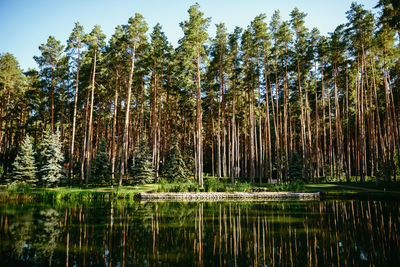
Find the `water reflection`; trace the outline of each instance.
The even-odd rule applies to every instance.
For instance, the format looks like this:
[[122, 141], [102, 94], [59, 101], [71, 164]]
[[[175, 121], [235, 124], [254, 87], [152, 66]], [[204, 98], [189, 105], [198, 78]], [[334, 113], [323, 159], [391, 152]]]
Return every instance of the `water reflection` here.
[[85, 204], [68, 203], [51, 205], [40, 203], [28, 203], [0, 204], [0, 262], [2, 266], [25, 265], [87, 266], [93, 265], [120, 266], [144, 265], [149, 266], [163, 265], [204, 266], [296, 266], [341, 265], [361, 266], [376, 265], [398, 265], [400, 261], [399, 210], [400, 206], [398, 202], [373, 201], [324, 201], [320, 202], [267, 202], [263, 203], [229, 202], [225, 203], [217, 202], [195, 203], [160, 202], [152, 203], [100, 202]]

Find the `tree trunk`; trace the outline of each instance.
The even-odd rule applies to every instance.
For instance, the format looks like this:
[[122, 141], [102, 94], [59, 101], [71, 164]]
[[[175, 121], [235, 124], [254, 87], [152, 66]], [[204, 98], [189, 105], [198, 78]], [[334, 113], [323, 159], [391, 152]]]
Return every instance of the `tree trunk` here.
[[196, 168], [196, 177], [199, 183], [200, 187], [203, 187], [203, 162], [202, 139], [202, 118], [201, 95], [201, 87], [200, 64], [200, 47], [197, 47], [196, 71], [197, 75], [196, 84], [196, 127], [197, 134], [196, 139], [196, 163], [197, 161]]
[[116, 129], [117, 121], [118, 103], [118, 99], [119, 79], [119, 74], [117, 69], [116, 74], [115, 97], [114, 98], [114, 107], [113, 124], [112, 129], [111, 148], [111, 184], [113, 187], [115, 176], [115, 171], [116, 151], [116, 145], [115, 140], [117, 136], [117, 127]]
[[72, 133], [70, 149], [69, 167], [68, 176], [71, 183], [71, 181], [73, 174], [73, 167], [74, 161], [73, 159], [74, 155], [75, 135], [76, 127], [77, 107], [78, 98], [79, 82], [80, 59], [79, 47], [78, 49], [77, 67], [76, 80], [75, 92], [74, 101], [73, 122], [72, 125]]
[[135, 45], [134, 45], [131, 52], [131, 63], [128, 82], [128, 87], [126, 100], [125, 105], [126, 110], [125, 111], [124, 131], [122, 144], [121, 165], [119, 185], [120, 186], [122, 186], [122, 178], [126, 175], [127, 171], [128, 152], [129, 146], [128, 148], [129, 128], [130, 113], [131, 97], [132, 85], [134, 68], [135, 66]]
[[90, 178], [91, 172], [91, 166], [93, 139], [93, 122], [94, 96], [96, 69], [97, 53], [97, 49], [94, 50], [93, 70], [91, 82], [91, 88], [90, 109], [89, 115], [88, 136], [87, 146], [86, 159], [86, 178], [85, 176], [86, 187], [88, 187], [88, 182]]

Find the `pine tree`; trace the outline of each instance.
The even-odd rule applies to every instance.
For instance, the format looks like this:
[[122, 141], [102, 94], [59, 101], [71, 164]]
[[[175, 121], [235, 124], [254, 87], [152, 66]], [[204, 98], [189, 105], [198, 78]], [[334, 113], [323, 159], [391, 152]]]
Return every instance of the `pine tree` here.
[[163, 173], [163, 177], [164, 177], [170, 181], [181, 181], [187, 178], [188, 172], [180, 150], [178, 141], [175, 139], [173, 142], [172, 146], [166, 157], [166, 161], [164, 167]]
[[41, 154], [42, 162], [40, 170], [41, 179], [45, 184], [50, 185], [54, 185], [59, 182], [64, 178], [64, 172], [62, 164], [64, 160], [64, 157], [61, 151], [61, 147], [62, 145], [60, 139], [60, 133], [58, 129], [53, 135], [50, 130], [46, 130], [44, 139], [42, 140], [41, 147], [42, 149]]
[[79, 74], [80, 68], [81, 50], [83, 46], [83, 41], [84, 37], [83, 26], [76, 22], [73, 30], [67, 42], [67, 47], [66, 51], [68, 51], [69, 56], [73, 62], [76, 62], [76, 68], [75, 66], [76, 73], [75, 88], [73, 117], [72, 126], [71, 143], [70, 148], [69, 163], [69, 167], [68, 174], [70, 180], [73, 175], [73, 170], [74, 160], [73, 162], [74, 153], [76, 125], [78, 97], [79, 87]]
[[154, 181], [155, 175], [154, 170], [152, 166], [152, 157], [148, 147], [146, 143], [145, 139], [141, 139], [138, 154], [136, 155], [135, 162], [134, 166], [132, 168], [132, 172], [135, 182], [139, 184], [143, 184], [150, 183]]
[[39, 49], [41, 52], [41, 56], [35, 56], [34, 59], [38, 64], [41, 70], [41, 75], [48, 89], [49, 95], [50, 116], [51, 124], [51, 130], [54, 131], [55, 117], [56, 117], [55, 110], [55, 91], [60, 77], [56, 76], [58, 66], [60, 62], [64, 48], [60, 41], [56, 40], [54, 36], [49, 36], [47, 43], [39, 45]]
[[95, 25], [91, 33], [86, 36], [86, 42], [89, 48], [89, 51], [93, 52], [93, 59], [91, 76], [90, 85], [91, 88], [90, 93], [90, 109], [87, 104], [87, 111], [89, 115], [88, 118], [88, 129], [86, 138], [86, 152], [85, 156], [86, 162], [86, 174], [85, 179], [86, 187], [88, 186], [88, 182], [90, 177], [92, 153], [93, 139], [93, 121], [94, 99], [94, 95], [96, 79], [96, 70], [98, 54], [101, 52], [105, 44], [104, 40], [106, 37], [102, 31], [99, 25]]
[[37, 170], [35, 164], [34, 152], [32, 142], [30, 136], [26, 135], [22, 143], [21, 147], [17, 156], [13, 164], [14, 169], [13, 171], [12, 178], [17, 181], [25, 182], [31, 184], [37, 183], [36, 174]]
[[105, 139], [102, 139], [99, 146], [96, 157], [91, 167], [92, 167], [92, 174], [93, 178], [102, 182], [111, 177], [111, 162], [108, 160], [109, 158], [107, 151], [106, 143]]
[[129, 53], [130, 59], [130, 64], [126, 95], [126, 104], [123, 137], [122, 141], [121, 168], [120, 178], [119, 185], [123, 184], [122, 183], [122, 178], [125, 174], [125, 168], [127, 167], [129, 142], [128, 138], [130, 117], [130, 107], [132, 90], [133, 76], [135, 70], [135, 66], [138, 51], [137, 50], [140, 46], [146, 42], [146, 37], [145, 33], [147, 32], [148, 28], [143, 16], [136, 12], [135, 17], [131, 17], [128, 21], [128, 24], [123, 26], [124, 32], [125, 32], [127, 51], [125, 52]]
[[300, 158], [297, 153], [294, 152], [291, 156], [291, 158], [289, 164], [289, 178], [291, 182], [298, 180], [300, 180], [302, 177], [302, 167], [301, 163]]
[[195, 151], [195, 176], [200, 186], [203, 186], [203, 138], [202, 131], [203, 127], [202, 122], [201, 89], [201, 64], [206, 58], [206, 53], [204, 45], [208, 38], [207, 28], [211, 19], [209, 18], [205, 18], [203, 12], [200, 11], [200, 7], [198, 3], [195, 4], [188, 9], [189, 16], [189, 20], [179, 23], [184, 33], [184, 37], [179, 41], [185, 53], [185, 58], [187, 61], [193, 63], [186, 67], [192, 68], [191, 74], [193, 78], [195, 77], [194, 81], [196, 92], [196, 116], [195, 139], [196, 148]]

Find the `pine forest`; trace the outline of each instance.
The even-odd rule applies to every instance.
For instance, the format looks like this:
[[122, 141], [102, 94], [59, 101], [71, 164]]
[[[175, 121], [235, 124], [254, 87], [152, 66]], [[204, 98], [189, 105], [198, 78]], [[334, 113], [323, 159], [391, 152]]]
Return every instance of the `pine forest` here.
[[[99, 24], [88, 30], [76, 21], [66, 44], [51, 36], [40, 45], [34, 57], [38, 68], [23, 71], [12, 53], [0, 54], [0, 143], [1, 183], [9, 183], [17, 181], [53, 186], [61, 184], [92, 185], [125, 185], [158, 182], [162, 180], [190, 180], [202, 187], [205, 176], [225, 177], [233, 185], [239, 181], [251, 184], [285, 184], [300, 180], [307, 184], [325, 181], [397, 181], [400, 172], [400, 6], [399, 1], [379, 0], [374, 10], [365, 10], [362, 4], [352, 3], [346, 13], [347, 22], [325, 36], [318, 29], [306, 27], [307, 14], [295, 7], [286, 21], [277, 10], [271, 17], [261, 14], [255, 17], [246, 28], [236, 28], [230, 33], [224, 23], [215, 24], [202, 12], [199, 4], [191, 5], [179, 26], [183, 34], [176, 47], [170, 43], [160, 24], [151, 27], [139, 12], [127, 19], [126, 24], [116, 26], [114, 35], [106, 37]], [[214, 26], [216, 30], [215, 36], [210, 36], [209, 31]]]

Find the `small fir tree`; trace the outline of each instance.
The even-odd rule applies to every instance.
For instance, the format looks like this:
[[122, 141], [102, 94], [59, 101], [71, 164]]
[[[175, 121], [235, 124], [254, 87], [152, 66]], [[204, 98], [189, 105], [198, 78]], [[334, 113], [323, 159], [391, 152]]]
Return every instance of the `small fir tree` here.
[[193, 146], [185, 145], [183, 149], [182, 157], [184, 161], [186, 167], [187, 173], [186, 171], [186, 176], [194, 176], [195, 168], [195, 160], [194, 156], [195, 150], [194, 152]]
[[132, 173], [135, 180], [138, 184], [143, 184], [150, 183], [154, 182], [155, 177], [154, 170], [152, 164], [151, 155], [145, 139], [143, 138], [140, 142], [139, 151], [136, 157], [135, 162], [135, 163], [132, 168]]
[[180, 150], [178, 141], [174, 138], [172, 146], [170, 150], [167, 155], [166, 160], [164, 167], [163, 176], [170, 181], [181, 181], [185, 179], [187, 177], [188, 171]]
[[301, 163], [300, 158], [297, 153], [292, 153], [291, 158], [289, 164], [289, 178], [292, 182], [297, 180], [301, 180], [302, 178], [302, 167]]
[[24, 182], [31, 184], [33, 184], [37, 182], [36, 174], [37, 170], [35, 164], [35, 160], [33, 147], [31, 139], [29, 135], [26, 135], [22, 143], [21, 147], [15, 160], [13, 164], [13, 171], [12, 178], [17, 181]]
[[102, 139], [100, 143], [98, 148], [96, 157], [92, 165], [92, 176], [95, 180], [99, 180], [101, 182], [105, 181], [107, 178], [111, 178], [111, 165], [107, 151], [107, 145], [105, 139]]
[[41, 156], [42, 162], [40, 170], [41, 179], [45, 184], [50, 185], [54, 185], [58, 183], [65, 177], [63, 168], [62, 164], [64, 160], [64, 157], [61, 151], [61, 147], [60, 134], [59, 130], [57, 129], [56, 133], [52, 134], [50, 130], [46, 130], [44, 138], [41, 144]]

